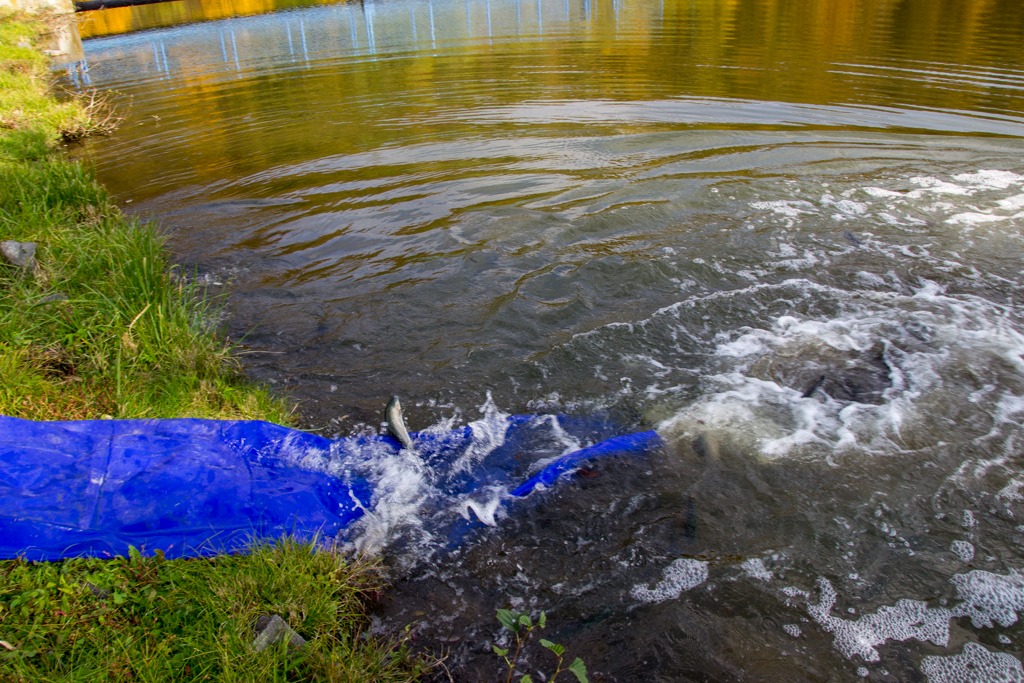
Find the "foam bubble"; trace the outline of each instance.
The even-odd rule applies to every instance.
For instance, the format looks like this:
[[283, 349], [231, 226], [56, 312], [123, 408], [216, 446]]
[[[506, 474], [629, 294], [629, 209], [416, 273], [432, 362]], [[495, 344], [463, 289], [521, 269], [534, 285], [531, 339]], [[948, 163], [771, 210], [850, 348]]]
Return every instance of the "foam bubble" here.
[[954, 540], [950, 546], [950, 550], [963, 562], [967, 563], [973, 560], [975, 552], [974, 546], [969, 542], [961, 540]]
[[1009, 654], [990, 651], [978, 643], [969, 642], [964, 645], [963, 653], [959, 655], [943, 656], [928, 656], [923, 659], [920, 668], [930, 683], [1004, 683], [1024, 681], [1024, 670], [1019, 660]]
[[[997, 624], [1006, 628], [1017, 622], [1017, 611], [1024, 610], [1024, 574], [1014, 570], [1005, 576], [974, 569], [970, 572], [952, 577], [959, 602], [951, 608], [940, 607], [930, 608], [923, 600], [899, 599], [894, 605], [881, 607], [875, 612], [852, 621], [831, 615], [838, 595], [831, 583], [823, 577], [818, 579], [819, 599], [817, 603], [808, 602], [807, 612], [822, 628], [834, 634], [834, 647], [848, 659], [859, 657], [868, 662], [880, 661], [877, 647], [888, 641], [904, 641], [912, 639], [945, 647], [950, 642], [950, 619], [969, 617], [976, 628], [990, 628]], [[795, 588], [788, 588], [783, 591], [788, 597], [808, 596]]]
[[943, 608], [930, 609], [923, 601], [902, 599], [892, 606], [883, 606], [875, 613], [866, 615], [855, 621], [832, 616], [831, 612], [837, 597], [836, 591], [827, 579], [819, 578], [820, 601], [816, 604], [808, 604], [809, 615], [826, 630], [834, 634], [834, 646], [848, 659], [858, 656], [869, 662], [879, 661], [880, 657], [876, 647], [890, 640], [903, 641], [911, 639], [930, 642], [943, 647], [948, 644], [950, 611]]
[[795, 638], [799, 638], [802, 634], [802, 631], [799, 625], [795, 624], [785, 624], [781, 627], [787, 634]]
[[629, 593], [635, 599], [643, 602], [656, 603], [678, 598], [684, 592], [704, 583], [708, 577], [708, 564], [702, 561], [686, 558], [680, 558], [675, 560], [664, 569], [662, 579], [652, 588], [642, 584], [636, 584]]
[[1004, 194], [1007, 190], [1023, 184], [1022, 176], [1007, 171], [989, 170], [980, 170], [976, 172], [955, 175], [948, 179], [920, 176], [908, 180], [919, 188], [902, 193], [875, 187], [864, 188], [860, 190], [870, 197], [888, 201], [883, 221], [891, 225], [909, 225], [915, 222], [913, 209], [923, 200], [927, 201], [938, 196], [972, 198], [972, 203], [948, 201], [935, 202], [925, 207], [927, 211], [949, 214], [943, 220], [947, 225], [963, 226], [968, 230], [983, 224], [1023, 218], [1021, 210], [1024, 206], [1024, 195], [992, 197], [986, 194], [996, 192]]
[[747, 575], [752, 578], [764, 581], [769, 581], [773, 578], [773, 574], [765, 565], [762, 559], [758, 558], [752, 558], [745, 561], [740, 565]]
[[[969, 195], [972, 193], [970, 189], [961, 185], [942, 180], [938, 178], [924, 176], [910, 177], [910, 182], [922, 188], [930, 193], [938, 194], [959, 195]], [[920, 191], [912, 192], [907, 195], [916, 198], [922, 196], [924, 193]]]
[[980, 570], [975, 570], [964, 574], [954, 576], [951, 580], [956, 587], [957, 596], [962, 602], [955, 609], [955, 616], [969, 616], [975, 627], [992, 627], [996, 622], [1005, 628], [1013, 624], [1018, 620], [1017, 611], [1024, 611], [1024, 574], [1012, 569], [1008, 575], [1000, 575]]

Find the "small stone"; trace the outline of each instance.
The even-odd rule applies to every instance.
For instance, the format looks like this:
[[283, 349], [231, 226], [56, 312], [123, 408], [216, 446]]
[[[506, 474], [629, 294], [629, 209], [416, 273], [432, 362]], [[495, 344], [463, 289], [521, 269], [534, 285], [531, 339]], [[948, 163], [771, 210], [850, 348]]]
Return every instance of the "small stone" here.
[[0, 253], [7, 262], [14, 266], [30, 271], [34, 269], [35, 265], [35, 256], [36, 244], [31, 242], [19, 242], [11, 240], [0, 242]]
[[108, 598], [112, 595], [112, 591], [108, 589], [99, 587], [87, 581], [83, 583], [85, 586], [93, 596], [100, 599], [104, 599]]
[[256, 629], [258, 633], [253, 643], [255, 651], [261, 651], [284, 640], [288, 643], [289, 648], [298, 648], [305, 644], [306, 640], [289, 626], [279, 615], [262, 615], [257, 621]]

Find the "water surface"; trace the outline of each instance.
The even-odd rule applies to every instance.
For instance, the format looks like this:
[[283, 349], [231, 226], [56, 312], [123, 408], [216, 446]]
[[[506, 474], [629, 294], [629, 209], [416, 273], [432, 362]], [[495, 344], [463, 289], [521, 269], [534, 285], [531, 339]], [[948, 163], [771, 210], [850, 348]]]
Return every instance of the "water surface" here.
[[[131, 108], [121, 131], [82, 152], [129, 210], [158, 219], [178, 260], [226, 298], [224, 327], [243, 344], [246, 371], [296, 399], [308, 425], [339, 434], [377, 428], [384, 400], [398, 392], [414, 429], [471, 423], [485, 436], [509, 413], [603, 414], [627, 431], [657, 427], [669, 445], [645, 460], [600, 463], [558, 489], [536, 496], [453, 552], [431, 533], [429, 509], [468, 514], [437, 497], [440, 474], [394, 458], [373, 465], [383, 495], [351, 544], [387, 553], [400, 580], [376, 627], [393, 634], [415, 621], [417, 643], [451, 650], [449, 665], [461, 681], [498, 677], [496, 607], [547, 610], [549, 636], [585, 658], [594, 680], [971, 680], [969, 670], [1021, 677], [1019, 613], [1024, 609], [1024, 355], [1021, 260], [1024, 250], [1024, 10], [1018, 1], [733, 1], [430, 0], [323, 5], [88, 40], [89, 80]], [[552, 425], [567, 449], [581, 444]], [[489, 490], [478, 505], [493, 504], [503, 493]], [[551, 664], [533, 652], [534, 672]]]

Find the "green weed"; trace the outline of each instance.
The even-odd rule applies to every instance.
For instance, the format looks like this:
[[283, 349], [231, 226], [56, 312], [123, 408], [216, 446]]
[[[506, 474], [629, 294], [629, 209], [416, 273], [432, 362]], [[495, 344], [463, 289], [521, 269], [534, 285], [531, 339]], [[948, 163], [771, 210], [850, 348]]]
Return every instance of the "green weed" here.
[[[503, 627], [512, 632], [515, 640], [514, 648], [502, 648], [497, 645], [492, 646], [494, 653], [503, 659], [508, 669], [506, 683], [511, 683], [515, 674], [517, 663], [523, 648], [528, 642], [533, 631], [543, 629], [546, 625], [546, 613], [542, 611], [536, 623], [532, 619], [527, 613], [519, 613], [506, 609], [498, 609], [497, 618]], [[578, 656], [567, 666], [563, 668], [565, 647], [546, 639], [540, 638], [539, 644], [552, 653], [557, 659], [555, 670], [550, 677], [543, 679], [553, 683], [563, 671], [567, 671], [573, 674], [580, 683], [588, 683], [586, 667], [582, 659]], [[520, 679], [520, 683], [532, 683], [533, 679], [529, 674], [524, 674]]]

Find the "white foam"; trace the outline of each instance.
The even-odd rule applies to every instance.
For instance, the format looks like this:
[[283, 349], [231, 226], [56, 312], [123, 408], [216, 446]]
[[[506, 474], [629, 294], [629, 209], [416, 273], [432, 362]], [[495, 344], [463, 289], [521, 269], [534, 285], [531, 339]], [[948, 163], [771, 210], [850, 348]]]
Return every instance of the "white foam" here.
[[773, 201], [757, 201], [750, 204], [751, 207], [759, 210], [768, 210], [780, 215], [790, 218], [794, 218], [804, 214], [817, 213], [816, 207], [808, 201], [802, 200], [775, 200]]
[[801, 597], [806, 599], [810, 599], [810, 595], [808, 592], [798, 588], [794, 586], [787, 586], [782, 588], [782, 593], [789, 598], [794, 598]]
[[1015, 502], [1024, 501], [1024, 477], [1018, 476], [1013, 479], [1005, 486], [997, 492], [996, 497], [1006, 502], [1014, 501]]
[[975, 173], [970, 173], [960, 174], [953, 176], [953, 180], [963, 183], [987, 189], [1006, 189], [1014, 185], [1024, 184], [1024, 177], [1008, 171], [994, 170], [981, 170]]
[[[657, 425], [666, 437], [688, 439], [707, 433], [720, 443], [735, 445], [736, 450], [774, 459], [796, 455], [813, 455], [827, 459], [849, 450], [888, 455], [901, 452], [907, 440], [933, 433], [942, 415], [936, 411], [937, 396], [954, 405], [973, 403], [977, 424], [992, 427], [986, 438], [999, 442], [1020, 423], [1024, 402], [1012, 382], [992, 381], [1016, 370], [1024, 378], [1024, 336], [1014, 326], [1009, 308], [965, 293], [953, 297], [938, 283], [924, 280], [911, 295], [896, 291], [862, 291], [854, 295], [800, 280], [792, 280], [775, 285], [781, 299], [800, 300], [809, 296], [834, 298], [843, 304], [842, 313], [826, 320], [784, 314], [763, 327], [745, 327], [715, 336], [710, 372], [703, 376], [700, 397]], [[809, 377], [819, 372], [840, 386], [849, 370], [874, 374], [870, 403], [833, 399], [826, 390], [803, 398]], [[653, 397], [674, 393], [670, 388], [651, 386], [646, 392]], [[972, 367], [979, 385], [964, 381], [963, 367]], [[678, 313], [684, 302], [662, 310], [659, 314]], [[964, 475], [982, 476], [983, 470], [967, 468]], [[1008, 467], [1005, 457], [986, 466]], [[753, 293], [764, 285], [744, 289]]]
[[991, 652], [978, 643], [969, 642], [964, 645], [963, 653], [959, 655], [943, 656], [927, 656], [921, 662], [921, 671], [927, 678], [930, 683], [1017, 683], [1024, 682], [1024, 669], [1018, 659], [1006, 653]]
[[863, 271], [859, 271], [856, 275], [856, 277], [868, 286], [877, 287], [883, 286], [885, 282], [884, 278], [876, 274]]
[[869, 196], [884, 199], [901, 199], [905, 197], [904, 193], [877, 187], [870, 186], [862, 188], [862, 191]]
[[[976, 172], [955, 175], [948, 179], [920, 176], [908, 179], [917, 189], [901, 192], [875, 187], [864, 188], [860, 191], [872, 198], [886, 201], [885, 206], [875, 214], [878, 218], [889, 225], [908, 226], [922, 223], [915, 215], [922, 208], [932, 214], [941, 214], [936, 218], [949, 225], [963, 227], [968, 231], [985, 224], [1024, 218], [1024, 195], [1005, 196], [1006, 190], [1024, 185], [1024, 177], [1011, 172], [996, 170], [980, 170]], [[972, 203], [968, 205], [965, 200], [933, 201], [937, 196], [970, 198]], [[932, 201], [928, 205], [921, 207], [921, 201]], [[867, 215], [872, 215], [872, 207], [868, 205]]]
[[787, 634], [795, 638], [799, 638], [802, 634], [802, 631], [799, 625], [795, 624], [785, 624], [781, 627]]
[[954, 576], [951, 580], [956, 587], [957, 597], [963, 602], [955, 608], [956, 617], [968, 616], [975, 627], [991, 627], [996, 623], [1006, 628], [1018, 620], [1017, 611], [1024, 611], [1024, 575], [1015, 569], [1005, 576], [980, 570]]
[[425, 464], [414, 452], [403, 448], [399, 453], [378, 454], [372, 461], [371, 466], [373, 471], [370, 477], [374, 486], [373, 498], [370, 509], [352, 525], [354, 549], [363, 554], [374, 554], [379, 552], [391, 542], [399, 532], [422, 528], [422, 520], [419, 513], [430, 492], [428, 473]]
[[837, 212], [833, 217], [834, 219], [843, 220], [850, 218], [861, 217], [868, 213], [870, 207], [867, 203], [856, 201], [849, 199], [837, 199], [831, 195], [826, 194], [822, 199], [822, 204], [831, 208]]
[[1007, 211], [1016, 211], [1024, 209], [1024, 194], [1020, 194], [1000, 200], [997, 200], [996, 205], [1001, 209]]
[[901, 599], [891, 606], [884, 606], [853, 621], [831, 615], [838, 596], [831, 583], [823, 577], [818, 578], [819, 599], [817, 603], [810, 602], [810, 596], [796, 588], [788, 587], [782, 592], [789, 597], [807, 597], [807, 613], [824, 629], [834, 634], [834, 647], [849, 660], [858, 657], [868, 662], [879, 661], [878, 647], [890, 640], [903, 641], [913, 639], [946, 648], [950, 639], [950, 619], [969, 617], [975, 628], [1008, 627], [1016, 623], [1019, 611], [1024, 611], [1024, 574], [1014, 569], [1007, 576], [976, 570], [951, 577], [959, 602], [952, 607], [929, 607], [925, 602], [911, 599]]
[[642, 602], [656, 603], [679, 598], [682, 593], [698, 586], [705, 582], [708, 577], [708, 563], [699, 560], [687, 558], [680, 558], [675, 560], [664, 569], [662, 579], [652, 588], [642, 584], [637, 584], [631, 589], [630, 594], [633, 598]]
[[772, 573], [765, 565], [763, 560], [759, 558], [751, 558], [741, 563], [741, 567], [749, 577], [763, 581], [769, 581], [774, 578]]
[[998, 215], [976, 212], [963, 212], [952, 215], [944, 221], [952, 225], [978, 225], [988, 223], [1003, 221], [1016, 217], [1017, 216]]
[[449, 468], [452, 473], [457, 473], [470, 471], [486, 458], [490, 453], [499, 448], [504, 444], [508, 425], [507, 421], [508, 415], [498, 409], [490, 392], [487, 392], [485, 402], [480, 408], [483, 413], [482, 418], [469, 424], [472, 434], [471, 445]]
[[954, 540], [950, 546], [950, 550], [963, 562], [967, 563], [973, 560], [975, 551], [973, 545], [967, 541], [959, 540]]
[[[971, 189], [958, 184], [942, 180], [938, 178], [924, 176], [910, 177], [910, 182], [919, 186], [929, 193], [936, 194], [961, 195], [964, 196], [972, 194]], [[924, 195], [923, 191], [913, 191], [906, 195], [916, 198]]]
[[465, 519], [471, 519], [471, 514], [484, 524], [493, 527], [497, 526], [497, 514], [504, 499], [506, 491], [503, 487], [491, 486], [480, 492], [476, 492], [472, 498], [468, 498], [461, 502], [461, 508], [460, 512]]
[[834, 644], [838, 651], [850, 660], [857, 655], [867, 662], [879, 661], [880, 657], [876, 648], [889, 640], [904, 641], [911, 639], [930, 642], [943, 647], [948, 644], [950, 611], [943, 608], [930, 609], [923, 601], [902, 599], [892, 606], [882, 606], [877, 612], [863, 616], [856, 620], [848, 620], [830, 615], [838, 594], [827, 579], [818, 578], [820, 601], [816, 604], [809, 604], [807, 608], [809, 615], [826, 630], [834, 634]]

